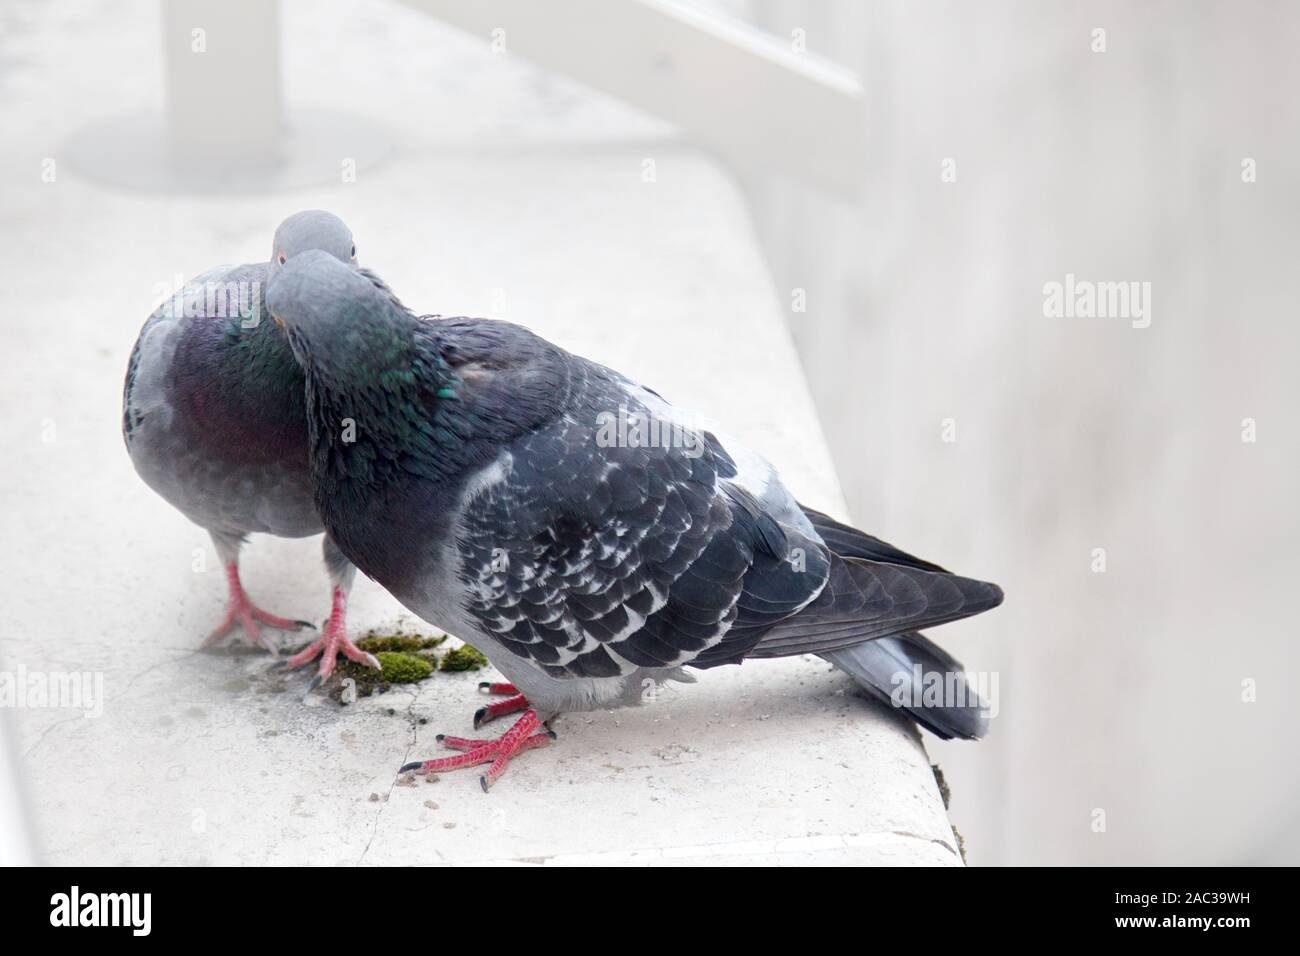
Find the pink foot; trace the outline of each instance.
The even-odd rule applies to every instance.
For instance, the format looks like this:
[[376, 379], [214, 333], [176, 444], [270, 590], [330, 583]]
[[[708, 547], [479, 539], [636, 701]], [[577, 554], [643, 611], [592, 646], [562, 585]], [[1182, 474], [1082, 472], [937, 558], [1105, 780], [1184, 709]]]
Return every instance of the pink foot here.
[[479, 729], [482, 724], [492, 721], [498, 717], [525, 709], [528, 705], [527, 698], [513, 684], [506, 682], [480, 682], [479, 691], [493, 695], [506, 696], [503, 700], [491, 702], [477, 711], [474, 716], [474, 729]]
[[357, 647], [348, 636], [346, 625], [346, 611], [347, 595], [339, 588], [334, 589], [331, 616], [320, 637], [305, 648], [285, 661], [283, 667], [287, 669], [296, 668], [320, 656], [321, 661], [318, 673], [311, 683], [312, 690], [329, 677], [335, 666], [337, 654], [341, 651], [347, 658], [375, 669], [382, 669], [377, 658]]
[[262, 631], [260, 624], [283, 630], [295, 631], [312, 626], [309, 622], [290, 619], [271, 614], [255, 606], [242, 587], [239, 576], [237, 563], [232, 561], [226, 564], [226, 570], [229, 593], [226, 615], [221, 623], [203, 641], [200, 646], [206, 648], [228, 634], [237, 624], [241, 627], [246, 642], [263, 648], [274, 654], [278, 653], [276, 646]]
[[505, 771], [510, 759], [523, 751], [547, 744], [555, 739], [555, 734], [548, 730], [533, 733], [543, 726], [535, 710], [528, 708], [507, 732], [495, 740], [482, 740], [438, 735], [438, 741], [448, 748], [464, 751], [455, 756], [408, 763], [400, 768], [399, 772], [418, 771], [440, 772], [489, 763], [490, 767], [479, 779], [485, 793]]

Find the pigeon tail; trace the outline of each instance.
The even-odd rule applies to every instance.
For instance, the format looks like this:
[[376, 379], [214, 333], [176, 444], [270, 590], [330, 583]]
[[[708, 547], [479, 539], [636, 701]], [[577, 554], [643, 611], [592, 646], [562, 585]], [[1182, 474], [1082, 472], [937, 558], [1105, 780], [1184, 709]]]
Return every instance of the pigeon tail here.
[[978, 739], [986, 735], [990, 716], [988, 703], [970, 683], [959, 662], [920, 633], [911, 633], [881, 638], [846, 648], [822, 653], [821, 657], [848, 673], [873, 697], [908, 714], [911, 718], [942, 739]]
[[821, 596], [806, 609], [765, 634], [748, 656], [767, 657], [812, 651], [847, 672], [872, 696], [904, 711], [940, 738], [978, 739], [988, 733], [989, 705], [974, 687], [958, 661], [920, 633], [919, 629], [981, 613], [1000, 604], [1004, 595], [996, 585], [954, 575], [938, 565], [913, 556], [881, 540], [806, 507], [802, 509], [831, 552], [831, 575]]
[[997, 585], [943, 572], [923, 570], [908, 566], [854, 558], [831, 553], [828, 580], [816, 600], [768, 630], [746, 656], [764, 658], [840, 650], [868, 641], [907, 633], [968, 617], [996, 607], [1002, 602], [1003, 593]]

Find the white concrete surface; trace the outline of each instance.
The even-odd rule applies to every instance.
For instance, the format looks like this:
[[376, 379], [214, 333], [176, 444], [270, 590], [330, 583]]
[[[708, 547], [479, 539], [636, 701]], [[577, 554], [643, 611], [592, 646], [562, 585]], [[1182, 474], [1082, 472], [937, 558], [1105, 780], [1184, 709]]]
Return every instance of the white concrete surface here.
[[[924, 750], [910, 725], [854, 693], [849, 680], [813, 658], [714, 670], [637, 710], [562, 716], [557, 745], [522, 756], [489, 796], [469, 771], [406, 784], [393, 771], [408, 759], [437, 755], [435, 732], [469, 733], [480, 674], [442, 676], [344, 708], [302, 693], [307, 678], [271, 679], [266, 656], [196, 654], [196, 643], [221, 614], [224, 584], [205, 535], [156, 497], [134, 475], [119, 438], [120, 383], [130, 344], [164, 284], [216, 262], [263, 256], [272, 227], [289, 210], [322, 205], [344, 215], [357, 234], [359, 255], [420, 310], [508, 317], [651, 384], [676, 401], [714, 415], [781, 465], [790, 485], [810, 504], [841, 513], [843, 504], [810, 399], [736, 188], [711, 162], [674, 143], [668, 131], [601, 98], [533, 71], [397, 6], [285, 5], [289, 100], [363, 111], [393, 127], [396, 154], [357, 182], [269, 197], [181, 198], [114, 192], [64, 171], [42, 183], [42, 164], [79, 125], [156, 93], [146, 70], [109, 68], [156, 59], [156, 4], [145, 2], [92, 12], [19, 4], [4, 8], [0, 70], [9, 122], [0, 176], [4, 247], [6, 373], [0, 381], [2, 631], [3, 668], [102, 673], [105, 701], [101, 717], [54, 709], [17, 710], [23, 769], [43, 860], [55, 863], [277, 863], [350, 864], [511, 862], [770, 863], [960, 863]], [[246, 551], [244, 578], [255, 599], [277, 612], [320, 620], [328, 609], [317, 541], [259, 539]], [[374, 584], [358, 582], [351, 619], [357, 629], [399, 623], [402, 609]], [[643, 182], [643, 159], [654, 158], [657, 182]], [[206, 572], [192, 571], [195, 549], [206, 556]], [[350, 64], [343, 76], [328, 53]]]

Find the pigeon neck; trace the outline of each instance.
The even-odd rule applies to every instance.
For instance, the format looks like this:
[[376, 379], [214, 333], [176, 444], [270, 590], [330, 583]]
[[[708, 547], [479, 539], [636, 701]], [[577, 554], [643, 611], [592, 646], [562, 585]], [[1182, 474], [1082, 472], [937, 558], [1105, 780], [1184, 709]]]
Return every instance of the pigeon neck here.
[[364, 339], [353, 339], [351, 350], [313, 360], [306, 368], [308, 415], [313, 466], [318, 500], [326, 507], [348, 510], [363, 501], [371, 501], [416, 478], [437, 481], [457, 475], [464, 465], [457, 435], [449, 426], [444, 405], [454, 398], [455, 378], [433, 339], [413, 316], [394, 316], [371, 325]]
[[306, 467], [303, 377], [283, 335], [271, 322], [245, 328], [239, 318], [192, 318], [179, 350], [169, 386], [174, 404], [184, 409], [184, 417], [195, 430], [194, 441], [257, 459], [298, 455]]

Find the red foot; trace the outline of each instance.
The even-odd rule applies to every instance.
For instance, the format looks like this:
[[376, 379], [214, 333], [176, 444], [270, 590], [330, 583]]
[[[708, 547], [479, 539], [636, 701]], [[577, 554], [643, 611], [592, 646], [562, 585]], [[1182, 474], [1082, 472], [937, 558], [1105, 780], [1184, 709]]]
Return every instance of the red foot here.
[[500, 682], [490, 683], [484, 682], [479, 685], [480, 690], [490, 694], [501, 695], [510, 695], [499, 701], [494, 701], [479, 709], [474, 716], [474, 728], [478, 730], [481, 725], [504, 715], [522, 710], [528, 706], [527, 698], [510, 683]]
[[378, 659], [357, 647], [348, 636], [346, 625], [346, 613], [347, 595], [339, 588], [334, 588], [331, 616], [320, 637], [298, 653], [287, 659], [283, 665], [285, 669], [296, 668], [320, 656], [321, 661], [319, 670], [311, 685], [313, 689], [330, 676], [335, 666], [337, 654], [341, 651], [347, 658], [370, 667], [382, 669]]
[[242, 628], [246, 642], [265, 648], [273, 654], [277, 653], [277, 647], [263, 633], [259, 623], [278, 629], [296, 631], [304, 627], [312, 627], [309, 622], [290, 619], [274, 615], [255, 606], [242, 587], [239, 576], [237, 562], [232, 561], [225, 565], [229, 592], [227, 611], [223, 621], [203, 641], [200, 646], [206, 648], [229, 633], [237, 624]]
[[465, 751], [455, 756], [407, 763], [398, 772], [417, 771], [441, 772], [488, 763], [492, 764], [480, 780], [485, 793], [504, 772], [511, 758], [525, 750], [546, 744], [555, 738], [554, 733], [548, 730], [534, 734], [542, 725], [537, 713], [530, 708], [526, 710], [507, 732], [495, 740], [481, 740], [439, 735], [437, 739], [447, 748]]

